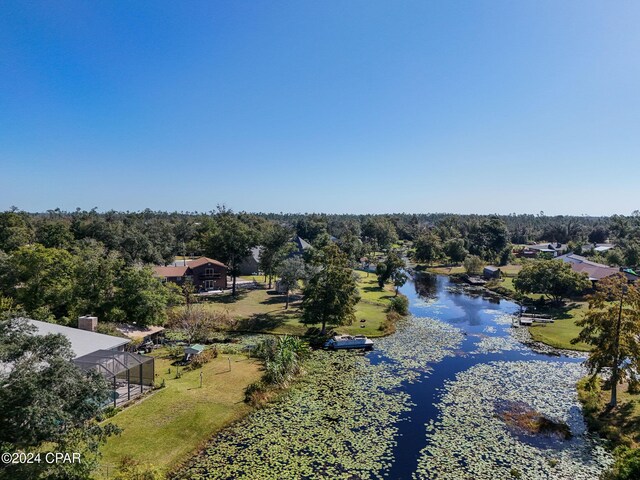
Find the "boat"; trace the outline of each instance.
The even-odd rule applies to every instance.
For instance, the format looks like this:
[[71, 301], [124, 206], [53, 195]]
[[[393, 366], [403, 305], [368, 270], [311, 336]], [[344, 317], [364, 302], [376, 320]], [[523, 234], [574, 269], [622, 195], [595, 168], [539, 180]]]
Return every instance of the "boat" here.
[[333, 350], [342, 349], [363, 349], [367, 351], [373, 350], [373, 341], [362, 335], [350, 336], [352, 335], [336, 335], [323, 344], [325, 348]]

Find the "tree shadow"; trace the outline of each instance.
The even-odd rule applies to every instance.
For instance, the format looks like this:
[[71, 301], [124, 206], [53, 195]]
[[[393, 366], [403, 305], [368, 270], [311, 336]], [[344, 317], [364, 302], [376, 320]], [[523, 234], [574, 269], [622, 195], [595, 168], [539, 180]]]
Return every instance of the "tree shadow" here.
[[239, 321], [236, 329], [243, 331], [259, 331], [272, 330], [283, 325], [287, 321], [286, 316], [282, 315], [265, 314], [261, 313], [262, 314], [254, 314]]
[[[286, 305], [286, 295], [278, 295], [280, 296], [275, 296], [262, 301], [261, 304], [266, 305]], [[293, 294], [289, 296], [289, 305], [291, 309], [292, 304], [297, 303], [301, 300], [302, 296], [300, 295], [293, 295]]]
[[206, 297], [205, 303], [222, 304], [231, 304], [246, 298], [249, 292], [245, 290], [237, 290], [235, 298], [231, 293], [227, 293], [219, 295], [214, 295]]

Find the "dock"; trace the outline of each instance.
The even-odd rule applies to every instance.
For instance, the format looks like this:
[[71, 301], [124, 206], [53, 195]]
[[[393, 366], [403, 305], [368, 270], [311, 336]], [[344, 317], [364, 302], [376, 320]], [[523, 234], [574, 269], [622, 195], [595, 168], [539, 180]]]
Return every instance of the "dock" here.
[[517, 327], [516, 322], [520, 326], [531, 326], [534, 322], [539, 323], [553, 323], [554, 321], [552, 317], [548, 315], [539, 315], [531, 314], [529, 315], [522, 315], [514, 319], [512, 325]]

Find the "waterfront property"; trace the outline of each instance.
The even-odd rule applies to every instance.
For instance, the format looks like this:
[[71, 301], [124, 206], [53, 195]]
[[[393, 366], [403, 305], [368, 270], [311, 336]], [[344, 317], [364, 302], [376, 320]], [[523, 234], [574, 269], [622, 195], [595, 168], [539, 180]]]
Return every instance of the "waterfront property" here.
[[126, 408], [106, 421], [115, 424], [123, 429], [121, 434], [110, 438], [101, 449], [102, 457], [99, 472], [103, 478], [113, 478], [113, 473], [123, 458], [132, 457], [143, 463], [150, 463], [165, 472], [178, 462], [182, 461], [219, 430], [250, 412], [252, 408], [243, 401], [245, 387], [259, 379], [262, 373], [259, 363], [242, 355], [226, 355], [215, 358], [198, 369], [192, 370], [180, 368], [180, 376], [176, 375], [177, 369], [173, 364], [176, 359], [168, 356], [165, 348], [153, 352], [159, 382], [165, 385], [143, 401]]
[[495, 266], [485, 266], [483, 270], [483, 277], [488, 280], [501, 278], [502, 274], [502, 272], [500, 268]]
[[160, 266], [154, 267], [154, 272], [156, 276], [161, 278], [165, 281], [172, 282], [181, 285], [188, 281], [192, 283], [197, 291], [222, 290], [227, 288], [227, 266], [223, 263], [217, 260], [205, 257], [200, 257], [194, 260], [183, 260], [184, 265]]
[[25, 319], [29, 324], [36, 328], [36, 335], [61, 334], [69, 340], [74, 356], [73, 363], [83, 370], [95, 370], [104, 376], [111, 388], [111, 399], [114, 406], [130, 401], [152, 388], [155, 374], [154, 358], [125, 351], [126, 345], [130, 343], [131, 339], [102, 334], [92, 331], [97, 323], [97, 317], [80, 317], [79, 324], [87, 329], [75, 328], [29, 319]]
[[528, 245], [522, 250], [521, 255], [526, 258], [535, 258], [543, 254], [548, 255], [555, 258], [566, 252], [568, 248], [566, 244], [564, 244], [557, 242], [553, 242], [549, 243], [544, 243], [532, 245]]
[[557, 259], [570, 264], [573, 271], [587, 274], [590, 280], [595, 283], [603, 279], [617, 274], [622, 273], [626, 276], [628, 280], [634, 282], [638, 279], [638, 275], [622, 268], [617, 268], [594, 262], [585, 257], [573, 253], [569, 253], [558, 257]]

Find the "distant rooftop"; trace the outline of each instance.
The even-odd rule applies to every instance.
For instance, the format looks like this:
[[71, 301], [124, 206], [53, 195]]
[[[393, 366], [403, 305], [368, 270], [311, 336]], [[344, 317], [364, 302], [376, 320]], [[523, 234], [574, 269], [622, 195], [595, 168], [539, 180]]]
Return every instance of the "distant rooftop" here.
[[594, 262], [589, 260], [585, 257], [571, 253], [557, 257], [557, 259], [571, 264], [572, 270], [579, 272], [586, 273], [591, 281], [599, 280], [621, 272], [616, 268]]
[[25, 318], [26, 321], [37, 329], [36, 334], [40, 335], [55, 334], [61, 334], [67, 337], [71, 343], [71, 347], [75, 358], [89, 354], [98, 350], [113, 350], [130, 342], [129, 339], [102, 334], [86, 330], [49, 323]]

